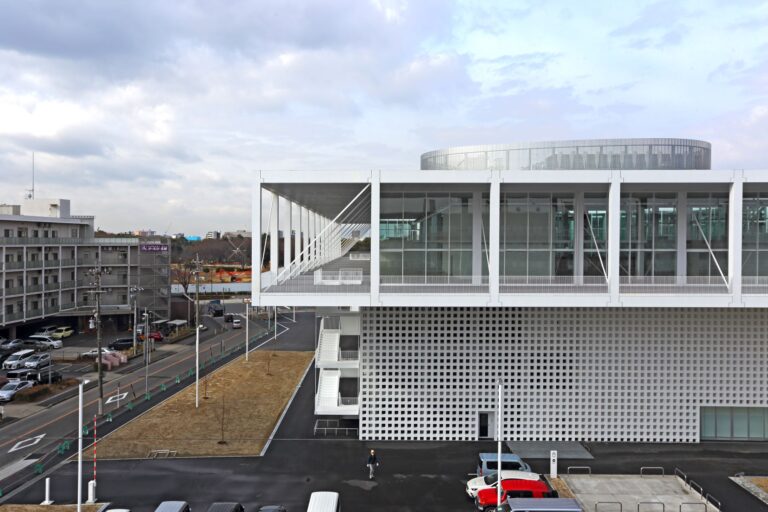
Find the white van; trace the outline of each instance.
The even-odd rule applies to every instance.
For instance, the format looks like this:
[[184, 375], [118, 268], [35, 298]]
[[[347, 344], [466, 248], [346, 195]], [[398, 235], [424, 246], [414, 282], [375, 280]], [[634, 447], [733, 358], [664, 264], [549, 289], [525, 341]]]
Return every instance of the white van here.
[[58, 327], [59, 326], [53, 325], [47, 325], [49, 326], [44, 326], [38, 329], [34, 334], [37, 335], [46, 336], [50, 336], [55, 332]]
[[25, 349], [14, 353], [7, 358], [2, 364], [2, 368], [6, 370], [15, 370], [21, 368], [23, 368], [25, 363], [31, 356], [35, 354], [35, 351], [30, 349]]
[[307, 510], [307, 512], [340, 512], [339, 494], [335, 492], [313, 492], [311, 495]]

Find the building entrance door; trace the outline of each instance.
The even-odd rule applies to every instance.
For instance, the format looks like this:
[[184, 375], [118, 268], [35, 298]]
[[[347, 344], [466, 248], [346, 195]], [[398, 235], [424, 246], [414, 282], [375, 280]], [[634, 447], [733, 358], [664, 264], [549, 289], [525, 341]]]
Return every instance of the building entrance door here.
[[490, 412], [478, 412], [478, 439], [491, 439], [495, 437], [494, 434], [495, 432], [494, 413]]

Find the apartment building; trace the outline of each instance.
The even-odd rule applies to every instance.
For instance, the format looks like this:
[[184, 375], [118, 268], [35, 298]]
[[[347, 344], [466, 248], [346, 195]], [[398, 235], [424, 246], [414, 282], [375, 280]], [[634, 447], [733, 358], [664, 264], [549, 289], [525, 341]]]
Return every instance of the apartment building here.
[[26, 331], [44, 323], [67, 323], [82, 329], [86, 328], [96, 305], [95, 291], [96, 287], [95, 269], [101, 268], [101, 297], [103, 321], [114, 323], [116, 327], [126, 327], [132, 323], [134, 304], [140, 309], [148, 308], [157, 319], [168, 319], [170, 303], [170, 247], [168, 241], [161, 238], [118, 237], [114, 238], [95, 237], [93, 216], [71, 215], [69, 199], [29, 199], [18, 205], [0, 205], [0, 299], [2, 303], [0, 314], [0, 336], [15, 337], [20, 329]]
[[[423, 154], [417, 171], [260, 172], [253, 188], [252, 230], [269, 234], [270, 255], [278, 255], [279, 230], [295, 231], [295, 250], [286, 244], [284, 266], [271, 262], [269, 272], [254, 276], [253, 306], [317, 306], [322, 317], [318, 339], [315, 413], [320, 417], [358, 418], [360, 439], [395, 440], [473, 440], [491, 436], [497, 408], [496, 381], [503, 381], [504, 439], [654, 442], [693, 442], [724, 439], [768, 440], [768, 207], [768, 170], [712, 170], [710, 143], [684, 139], [606, 139], [448, 148]], [[252, 255], [263, 255], [261, 237], [252, 237]]]

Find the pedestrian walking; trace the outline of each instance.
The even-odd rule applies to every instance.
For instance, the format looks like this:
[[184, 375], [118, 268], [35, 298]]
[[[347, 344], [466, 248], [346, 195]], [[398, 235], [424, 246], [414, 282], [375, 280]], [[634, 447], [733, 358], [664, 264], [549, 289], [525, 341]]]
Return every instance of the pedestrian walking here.
[[373, 479], [375, 475], [375, 468], [379, 466], [380, 462], [378, 457], [374, 449], [371, 449], [367, 461], [367, 466], [369, 470], [369, 479]]

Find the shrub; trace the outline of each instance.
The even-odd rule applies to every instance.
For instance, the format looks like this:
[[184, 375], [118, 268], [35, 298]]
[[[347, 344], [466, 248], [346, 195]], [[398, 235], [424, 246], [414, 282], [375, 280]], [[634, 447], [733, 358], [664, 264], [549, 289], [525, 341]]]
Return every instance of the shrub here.
[[49, 385], [39, 385], [24, 389], [20, 391], [14, 396], [14, 400], [21, 402], [32, 402], [48, 395], [52, 393]]

